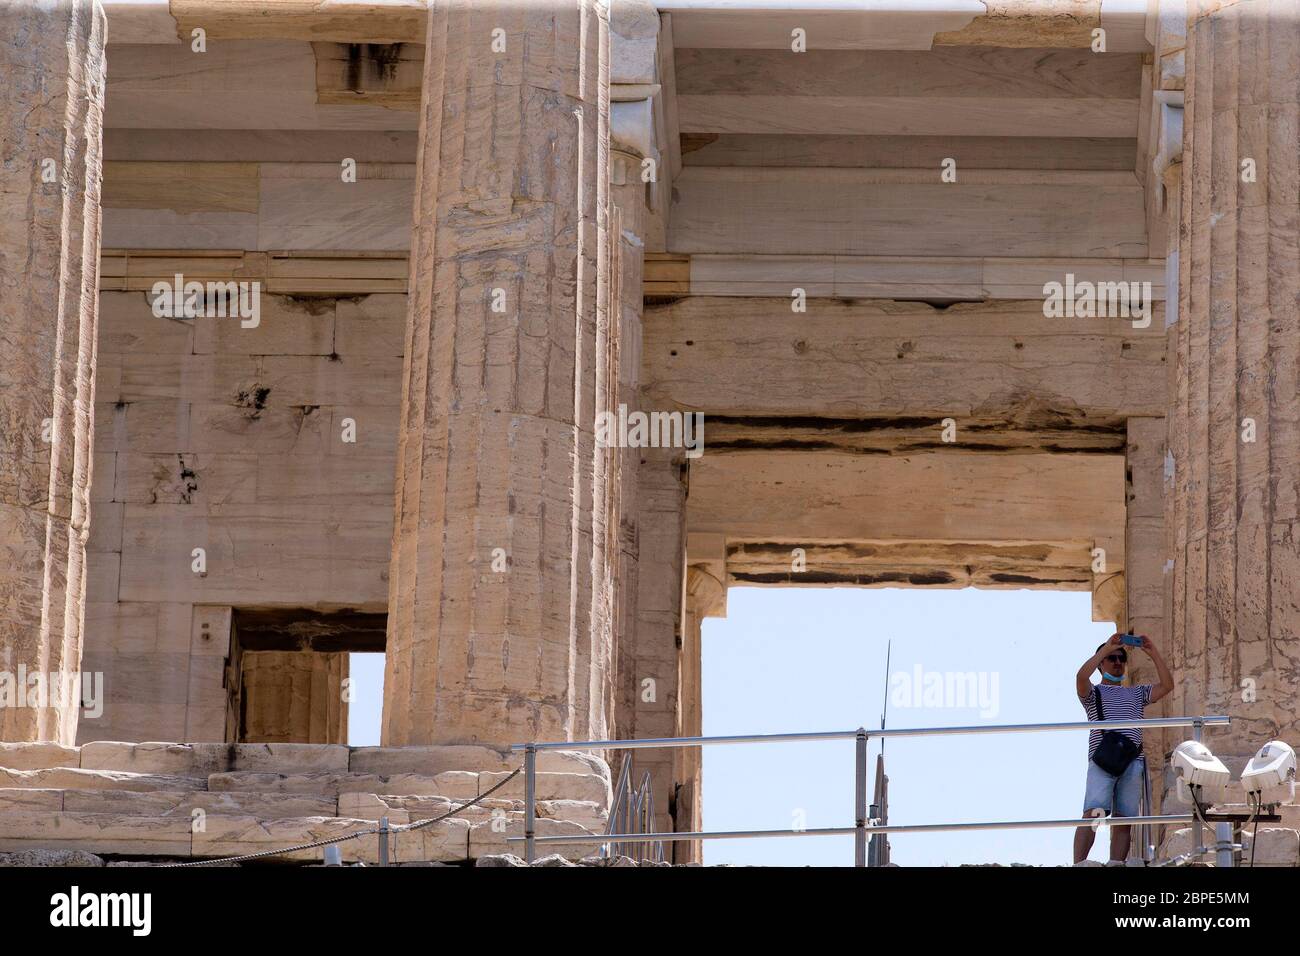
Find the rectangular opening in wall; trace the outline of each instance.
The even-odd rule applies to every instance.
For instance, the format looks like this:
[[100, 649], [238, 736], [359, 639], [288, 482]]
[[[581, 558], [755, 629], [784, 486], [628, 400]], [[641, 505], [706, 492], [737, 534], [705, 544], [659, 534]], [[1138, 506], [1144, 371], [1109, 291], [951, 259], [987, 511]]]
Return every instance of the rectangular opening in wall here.
[[[351, 611], [322, 611], [306, 609], [233, 609], [231, 647], [226, 670], [227, 710], [227, 741], [236, 742], [349, 743], [350, 712], [356, 701], [366, 708], [378, 708], [382, 694], [368, 687], [360, 693], [352, 674], [353, 655], [363, 656], [370, 665], [378, 657], [381, 675], [386, 631], [386, 614]], [[373, 666], [361, 666], [368, 683], [373, 683]]]
[[[1114, 622], [1093, 622], [1093, 597], [1088, 591], [895, 588], [731, 587], [726, 618], [705, 618], [701, 632], [704, 735], [772, 733], [879, 727], [883, 713], [890, 728], [1078, 722], [1088, 718], [1076, 695], [1076, 672], [1115, 631]], [[920, 737], [889, 740], [884, 748], [889, 821], [897, 824], [1069, 818], [1082, 812], [1088, 763], [1086, 730], [1064, 732]], [[703, 747], [703, 829], [711, 831], [852, 826], [855, 759], [853, 740]], [[891, 835], [890, 859], [902, 866], [989, 864], [1069, 865], [1072, 857], [1073, 830], [1027, 830]], [[850, 865], [855, 855], [851, 836], [798, 839], [705, 841], [702, 852], [707, 865]], [[878, 739], [868, 749], [868, 799], [874, 799]], [[1091, 858], [1106, 859], [1108, 837], [1096, 839]], [[1151, 669], [1141, 671], [1140, 683], [1154, 679]]]

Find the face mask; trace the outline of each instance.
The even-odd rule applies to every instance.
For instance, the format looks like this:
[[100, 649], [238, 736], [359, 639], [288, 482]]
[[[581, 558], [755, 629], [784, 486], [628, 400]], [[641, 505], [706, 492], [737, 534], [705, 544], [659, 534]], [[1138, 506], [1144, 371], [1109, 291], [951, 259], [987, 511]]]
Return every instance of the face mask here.
[[1101, 674], [1103, 680], [1109, 683], [1117, 684], [1122, 683], [1123, 678], [1114, 676], [1104, 672]]

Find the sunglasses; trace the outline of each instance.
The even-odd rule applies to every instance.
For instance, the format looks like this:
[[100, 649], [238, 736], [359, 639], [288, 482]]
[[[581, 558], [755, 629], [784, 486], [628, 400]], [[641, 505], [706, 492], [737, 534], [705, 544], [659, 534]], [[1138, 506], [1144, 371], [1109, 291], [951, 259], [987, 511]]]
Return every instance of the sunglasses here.
[[1119, 664], [1126, 664], [1127, 660], [1126, 656], [1112, 654], [1104, 658], [1106, 661]]

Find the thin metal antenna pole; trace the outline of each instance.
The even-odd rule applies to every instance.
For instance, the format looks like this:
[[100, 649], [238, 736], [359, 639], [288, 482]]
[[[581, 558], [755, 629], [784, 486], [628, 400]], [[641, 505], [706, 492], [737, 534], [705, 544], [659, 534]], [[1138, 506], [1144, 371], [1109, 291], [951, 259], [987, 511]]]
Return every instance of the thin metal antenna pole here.
[[868, 739], [865, 729], [860, 728], [856, 739], [855, 782], [855, 867], [866, 867], [867, 835], [866, 829], [867, 797], [866, 775], [867, 769], [867, 745]]

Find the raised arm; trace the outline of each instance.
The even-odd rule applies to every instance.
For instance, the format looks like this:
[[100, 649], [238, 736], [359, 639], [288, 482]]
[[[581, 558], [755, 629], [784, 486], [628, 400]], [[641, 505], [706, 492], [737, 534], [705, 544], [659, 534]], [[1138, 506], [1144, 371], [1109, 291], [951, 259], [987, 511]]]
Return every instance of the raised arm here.
[[1169, 693], [1173, 688], [1173, 679], [1165, 661], [1152, 641], [1147, 636], [1142, 636], [1142, 648], [1149, 656], [1155, 665], [1159, 681], [1152, 688], [1150, 702], [1155, 703]]
[[1082, 700], [1090, 694], [1092, 686], [1090, 679], [1092, 673], [1099, 665], [1104, 657], [1111, 652], [1111, 649], [1121, 643], [1120, 633], [1116, 633], [1090, 658], [1081, 666], [1076, 676], [1076, 689], [1078, 697]]

